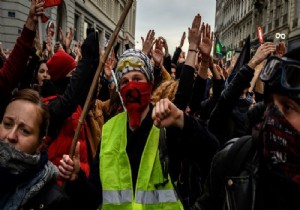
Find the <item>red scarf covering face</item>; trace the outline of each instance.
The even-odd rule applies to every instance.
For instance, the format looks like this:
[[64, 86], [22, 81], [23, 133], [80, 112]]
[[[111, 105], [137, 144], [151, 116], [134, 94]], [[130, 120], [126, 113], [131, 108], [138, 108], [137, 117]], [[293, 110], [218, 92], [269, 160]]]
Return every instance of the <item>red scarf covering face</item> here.
[[294, 182], [300, 185], [300, 133], [290, 124], [279, 110], [275, 105], [271, 105], [266, 109], [262, 130], [263, 156], [271, 168], [276, 172], [286, 177], [290, 177]]
[[140, 126], [141, 120], [141, 116], [144, 110], [146, 109], [150, 102], [152, 89], [152, 83], [150, 82], [135, 82], [129, 81], [120, 91], [121, 95], [128, 114], [130, 127], [132, 128], [136, 128]]

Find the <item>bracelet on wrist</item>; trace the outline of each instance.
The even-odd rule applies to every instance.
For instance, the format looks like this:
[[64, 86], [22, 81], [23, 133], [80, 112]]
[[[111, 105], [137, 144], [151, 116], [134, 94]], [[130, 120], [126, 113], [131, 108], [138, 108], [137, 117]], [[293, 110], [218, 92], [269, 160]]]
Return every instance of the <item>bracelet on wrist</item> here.
[[197, 54], [198, 50], [196, 49], [188, 49], [189, 52], [196, 52]]

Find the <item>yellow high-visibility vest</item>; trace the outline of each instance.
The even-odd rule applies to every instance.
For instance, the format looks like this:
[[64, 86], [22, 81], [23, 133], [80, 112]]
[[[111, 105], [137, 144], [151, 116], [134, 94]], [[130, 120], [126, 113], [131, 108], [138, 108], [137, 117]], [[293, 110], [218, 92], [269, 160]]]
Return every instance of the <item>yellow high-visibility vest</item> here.
[[162, 183], [164, 180], [162, 169], [159, 156], [159, 129], [153, 126], [148, 137], [142, 156], [139, 168], [135, 191], [133, 191], [130, 163], [126, 152], [127, 138], [127, 113], [123, 112], [109, 120], [103, 127], [100, 156], [100, 179], [102, 186], [103, 202], [102, 209], [117, 210], [183, 210], [183, 207], [171, 182], [171, 180], [163, 186], [155, 187], [155, 184]]

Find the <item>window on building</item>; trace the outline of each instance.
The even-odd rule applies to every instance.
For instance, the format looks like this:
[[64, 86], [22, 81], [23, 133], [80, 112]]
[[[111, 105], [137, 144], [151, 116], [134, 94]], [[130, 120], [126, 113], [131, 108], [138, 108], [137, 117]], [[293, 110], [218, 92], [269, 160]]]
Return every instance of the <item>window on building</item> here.
[[299, 17], [300, 13], [300, 4], [299, 0], [295, 0], [295, 17]]
[[81, 36], [79, 36], [80, 32], [80, 20], [79, 22], [80, 17], [79, 14], [75, 14], [74, 21], [74, 26], [76, 30], [75, 29], [74, 38], [75, 40], [79, 40], [77, 39]]
[[15, 11], [8, 11], [8, 17], [13, 18], [15, 18], [15, 14], [16, 16]]
[[275, 28], [279, 27], [279, 19], [278, 17], [275, 21], [275, 27], [274, 25]]
[[286, 0], [282, 6], [282, 14], [286, 14], [288, 11], [288, 3]]
[[280, 12], [282, 12], [281, 9], [282, 8], [280, 4], [278, 7], [277, 5], [275, 16], [276, 14], [276, 18], [279, 18], [280, 17], [282, 13]]
[[269, 14], [269, 22], [272, 22], [273, 18], [273, 10], [271, 10]]
[[83, 27], [84, 32], [83, 30], [84, 36], [83, 34], [84, 40], [87, 36], [88, 29], [91, 29], [92, 28], [92, 24], [90, 22], [84, 21], [84, 29]]
[[272, 31], [272, 23], [271, 21], [268, 25], [268, 30], [269, 32]]

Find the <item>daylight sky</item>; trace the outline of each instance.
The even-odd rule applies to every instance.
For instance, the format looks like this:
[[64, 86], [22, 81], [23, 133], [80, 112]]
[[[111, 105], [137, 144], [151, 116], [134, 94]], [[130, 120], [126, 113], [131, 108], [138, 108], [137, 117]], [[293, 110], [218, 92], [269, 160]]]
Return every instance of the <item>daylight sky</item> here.
[[[149, 29], [155, 29], [155, 37], [162, 36], [166, 38], [169, 48], [171, 56], [175, 50], [176, 46], [178, 46], [183, 32], [188, 32], [188, 27], [190, 27], [192, 23], [194, 17], [198, 12], [202, 17], [202, 22], [210, 24], [214, 29], [215, 17], [215, 12], [216, 0], [137, 0], [136, 30], [136, 35], [135, 33], [136, 41], [136, 48], [141, 49], [141, 36], [146, 37], [147, 33]], [[188, 45], [188, 41], [186, 37], [186, 39], [183, 48], [186, 52]]]

